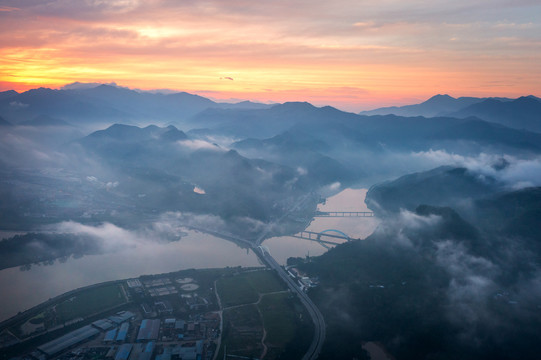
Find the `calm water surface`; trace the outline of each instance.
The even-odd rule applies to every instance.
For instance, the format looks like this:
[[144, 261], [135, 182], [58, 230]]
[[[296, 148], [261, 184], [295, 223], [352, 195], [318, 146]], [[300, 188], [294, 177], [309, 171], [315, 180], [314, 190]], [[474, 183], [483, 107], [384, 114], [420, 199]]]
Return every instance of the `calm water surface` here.
[[253, 253], [239, 247], [233, 243], [205, 234], [184, 230], [189, 234], [178, 241], [158, 243], [152, 242], [140, 243], [135, 246], [118, 252], [95, 255], [88, 255], [77, 259], [71, 258], [64, 262], [55, 261], [53, 265], [33, 265], [29, 271], [21, 271], [19, 267], [11, 268], [0, 271], [0, 287], [2, 295], [0, 299], [0, 320], [6, 319], [20, 311], [27, 309], [53, 297], [73, 289], [101, 282], [134, 277], [146, 274], [154, 274], [170, 272], [191, 268], [201, 268], [235, 266], [260, 266], [259, 260]]
[[[157, 274], [192, 268], [211, 268], [231, 266], [257, 266], [261, 265], [257, 257], [250, 251], [244, 250], [233, 243], [206, 234], [185, 230], [188, 235], [175, 242], [142, 242], [118, 252], [95, 255], [88, 255], [77, 259], [71, 258], [64, 262], [57, 261], [50, 265], [33, 265], [30, 270], [21, 271], [19, 267], [0, 270], [0, 321], [5, 319], [55, 296], [73, 289], [105, 281], [135, 277], [146, 274]], [[262, 244], [268, 247], [278, 262], [284, 264], [289, 256], [317, 256], [328, 250], [317, 243], [292, 237], [276, 237], [267, 240]], [[354, 238], [365, 238], [377, 227], [377, 218], [316, 218], [306, 230], [319, 232], [328, 229], [337, 229]], [[318, 208], [323, 211], [367, 211], [364, 202], [366, 190], [347, 189], [328, 199], [326, 204]]]
[[[275, 237], [264, 241], [263, 245], [267, 247], [278, 263], [282, 264], [286, 264], [287, 258], [292, 257], [318, 256], [329, 250], [317, 242], [286, 236], [282, 237]], [[357, 217], [343, 218], [315, 218], [305, 230], [319, 232], [330, 229], [338, 230], [346, 234], [352, 238], [359, 238], [363, 239], [370, 235], [375, 229], [379, 222], [377, 218], [372, 217], [368, 218]], [[326, 203], [318, 205], [318, 210], [323, 211], [370, 211], [366, 206], [364, 202], [367, 189], [346, 189], [338, 194], [327, 199]]]

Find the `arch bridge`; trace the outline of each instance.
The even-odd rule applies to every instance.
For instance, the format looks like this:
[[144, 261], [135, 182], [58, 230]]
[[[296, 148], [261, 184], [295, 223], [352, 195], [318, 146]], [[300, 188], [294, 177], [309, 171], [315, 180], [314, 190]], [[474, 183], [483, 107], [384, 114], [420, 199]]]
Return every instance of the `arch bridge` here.
[[308, 231], [306, 230], [292, 236], [294, 237], [318, 242], [323, 245], [337, 245], [343, 243], [343, 241], [339, 242], [338, 240], [344, 240], [348, 241], [361, 240], [357, 238], [352, 238], [343, 232], [339, 230], [333, 229], [329, 229], [319, 232]]

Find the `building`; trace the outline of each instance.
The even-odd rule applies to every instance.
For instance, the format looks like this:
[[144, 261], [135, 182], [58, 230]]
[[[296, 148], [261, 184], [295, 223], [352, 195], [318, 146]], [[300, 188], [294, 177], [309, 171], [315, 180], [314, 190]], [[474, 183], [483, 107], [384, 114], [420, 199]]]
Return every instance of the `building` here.
[[130, 319], [135, 317], [135, 314], [129, 311], [121, 311], [115, 315], [108, 318], [110, 321], [116, 324], [120, 324]]
[[124, 344], [120, 346], [118, 351], [116, 355], [114, 360], [128, 360], [128, 358], [129, 358], [133, 348], [133, 344]]
[[144, 319], [141, 324], [137, 337], [137, 342], [142, 342], [150, 340], [157, 340], [159, 335], [160, 323], [160, 319]]
[[174, 318], [168, 318], [164, 320], [164, 328], [174, 328], [176, 323], [176, 319]]
[[106, 319], [102, 319], [93, 322], [92, 325], [97, 328], [104, 331], [107, 330], [111, 329], [114, 325], [112, 322]]
[[133, 288], [142, 287], [142, 284], [139, 279], [128, 279], [127, 282], [127, 284], [129, 288]]
[[103, 341], [106, 343], [110, 343], [114, 342], [117, 335], [117, 333], [118, 329], [116, 328], [106, 332], [105, 336]]
[[71, 332], [65, 335], [38, 347], [38, 350], [50, 357], [59, 353], [73, 346], [86, 341], [100, 333], [100, 331], [90, 325], [88, 325], [81, 328]]
[[191, 343], [175, 346], [172, 351], [172, 355], [175, 356], [175, 354], [179, 358], [183, 360], [196, 360], [200, 359], [203, 351], [203, 342], [204, 341], [200, 340], [193, 343]]
[[118, 342], [122, 342], [126, 341], [128, 330], [129, 332], [129, 324], [128, 322], [124, 322], [120, 327], [118, 334], [116, 337], [116, 341]]

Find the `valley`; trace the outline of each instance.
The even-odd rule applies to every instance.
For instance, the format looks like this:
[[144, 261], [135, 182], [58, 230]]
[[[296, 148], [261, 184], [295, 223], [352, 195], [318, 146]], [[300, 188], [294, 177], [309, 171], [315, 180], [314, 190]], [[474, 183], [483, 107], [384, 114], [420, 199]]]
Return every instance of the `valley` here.
[[[233, 302], [213, 308], [224, 316], [217, 324], [237, 335], [200, 339], [210, 347], [199, 355], [222, 356], [229, 350], [247, 356], [332, 359], [338, 357], [367, 359], [373, 354], [384, 351], [398, 358], [489, 358], [510, 351], [522, 358], [533, 358], [538, 349], [529, 340], [539, 336], [539, 240], [541, 137], [535, 126], [536, 97], [513, 99], [451, 99], [441, 96], [393, 114], [356, 114], [300, 102], [269, 105], [250, 103], [222, 104], [188, 94], [168, 95], [146, 94], [104, 84], [84, 91], [40, 89], [0, 95], [0, 114], [5, 118], [0, 135], [0, 228], [5, 234], [0, 242], [0, 287], [11, 296], [2, 298], [1, 315], [4, 319], [74, 289], [143, 276], [215, 268], [242, 273], [264, 265], [282, 286], [268, 291], [249, 290]], [[176, 286], [145, 290], [147, 295], [172, 296], [176, 305], [180, 291]], [[456, 116], [475, 104], [494, 107], [476, 118]], [[283, 309], [285, 316], [266, 328], [275, 306]], [[31, 353], [41, 345], [36, 342], [26, 356], [60, 358], [61, 354]], [[165, 325], [166, 316], [139, 315], [136, 321], [157, 319]], [[508, 124], [522, 108], [521, 124]], [[190, 99], [199, 105], [187, 109], [182, 99]], [[13, 108], [11, 102], [24, 102], [29, 106]], [[26, 331], [36, 331], [34, 324], [25, 326]], [[296, 346], [292, 334], [303, 339]], [[242, 335], [243, 341], [231, 340]]]

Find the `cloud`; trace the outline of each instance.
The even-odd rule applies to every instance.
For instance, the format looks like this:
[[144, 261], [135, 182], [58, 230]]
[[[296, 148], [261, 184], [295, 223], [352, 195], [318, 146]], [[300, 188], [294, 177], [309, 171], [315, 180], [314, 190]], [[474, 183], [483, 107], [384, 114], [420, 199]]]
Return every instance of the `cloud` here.
[[30, 105], [21, 102], [15, 101], [11, 101], [9, 105], [14, 108], [21, 109], [26, 108]]
[[[22, 89], [37, 84], [56, 86], [72, 81], [102, 82], [113, 74], [132, 88], [154, 88], [158, 82], [162, 87], [192, 91], [204, 89], [223, 92], [222, 98], [247, 98], [285, 102], [281, 92], [295, 91], [305, 99], [324, 105], [331, 104], [352, 110], [408, 96], [423, 98], [439, 89], [467, 95], [488, 91], [496, 95], [504, 92], [516, 94], [539, 91], [535, 71], [540, 55], [536, 51], [540, 38], [540, 23], [531, 15], [539, 12], [540, 5], [534, 2], [482, 1], [471, 3], [437, 1], [429, 6], [419, 1], [391, 1], [372, 3], [344, 0], [332, 2], [298, 0], [292, 3], [282, 0], [270, 2], [221, 1], [188, 2], [160, 0], [148, 2], [138, 1], [76, 1], [53, 0], [45, 2], [27, 1], [9, 1], [1, 7], [0, 40], [2, 44], [1, 75]], [[504, 90], [486, 84], [486, 78], [510, 83]], [[215, 82], [223, 74], [236, 74], [225, 90], [223, 82]], [[364, 88], [368, 95], [346, 90]], [[324, 89], [337, 88], [330, 97]], [[447, 41], [453, 37], [461, 41]], [[273, 94], [264, 91], [273, 88]]]
[[432, 166], [445, 165], [450, 165], [460, 167], [464, 167], [474, 173], [495, 178], [506, 186], [513, 189], [518, 189], [530, 186], [541, 186], [541, 157], [537, 157], [521, 159], [510, 155], [499, 155], [482, 153], [476, 156], [466, 156], [450, 153], [441, 150], [412, 153], [412, 157], [425, 160]]
[[93, 238], [99, 245], [102, 252], [111, 252], [120, 251], [127, 248], [134, 247], [147, 240], [136, 233], [119, 227], [110, 223], [106, 223], [96, 226], [85, 225], [83, 224], [71, 221], [67, 221], [51, 226], [56, 232], [67, 234], [72, 234], [80, 236], [87, 236]]
[[169, 212], [163, 214], [156, 220], [149, 224], [136, 229], [126, 229], [113, 224], [106, 222], [99, 225], [87, 225], [72, 221], [68, 221], [48, 226], [48, 230], [58, 233], [75, 235], [94, 239], [101, 252], [113, 252], [144, 245], [155, 242], [163, 242], [179, 240], [185, 234], [183, 230], [186, 225], [217, 229], [224, 224], [223, 220], [217, 217], [209, 215], [199, 215], [187, 213], [181, 213]]
[[218, 146], [216, 145], [203, 140], [193, 139], [195, 140], [183, 140], [177, 141], [177, 145], [178, 144], [183, 147], [192, 150], [211, 150], [218, 151], [223, 150]]
[[299, 176], [306, 176], [308, 174], [308, 170], [306, 168], [302, 167], [297, 167], [296, 171]]
[[218, 231], [220, 229], [224, 229], [226, 225], [225, 221], [220, 217], [215, 215], [205, 214], [196, 214], [188, 212], [166, 212], [160, 216], [160, 223], [171, 224], [167, 226], [173, 226], [177, 227], [186, 226], [190, 227], [191, 226], [198, 228], [213, 229]]
[[109, 191], [119, 186], [119, 182], [117, 181], [112, 181], [104, 182], [100, 181], [97, 177], [89, 175], [90, 176], [86, 176], [86, 180], [99, 188], [101, 188], [105, 189]]
[[412, 248], [420, 243], [415, 235], [411, 238], [413, 234], [420, 234], [430, 232], [442, 223], [442, 218], [436, 215], [422, 216], [407, 210], [401, 210], [397, 216], [387, 218], [375, 229], [374, 234], [379, 238], [384, 239], [392, 245], [396, 245], [400, 247]]
[[0, 6], [0, 12], [8, 12], [17, 11], [21, 9], [13, 7], [5, 6]]
[[429, 228], [436, 226], [441, 223], [441, 217], [436, 215], [422, 216], [407, 210], [402, 210], [399, 214], [398, 223], [409, 230], [417, 230]]
[[334, 191], [336, 191], [340, 189], [341, 185], [341, 183], [339, 182], [335, 182], [333, 183], [328, 186], [329, 190]]
[[58, 129], [46, 129], [42, 127], [37, 128], [28, 126], [15, 126], [8, 129], [3, 129], [0, 133], [0, 161], [7, 165], [17, 167], [24, 167], [43, 168], [47, 166], [62, 166], [68, 158], [62, 153], [55, 150], [59, 142], [66, 141], [67, 134]]
[[105, 188], [108, 190], [110, 190], [114, 188], [118, 187], [119, 183], [118, 181], [113, 181], [115, 182], [108, 182], [105, 184]]

